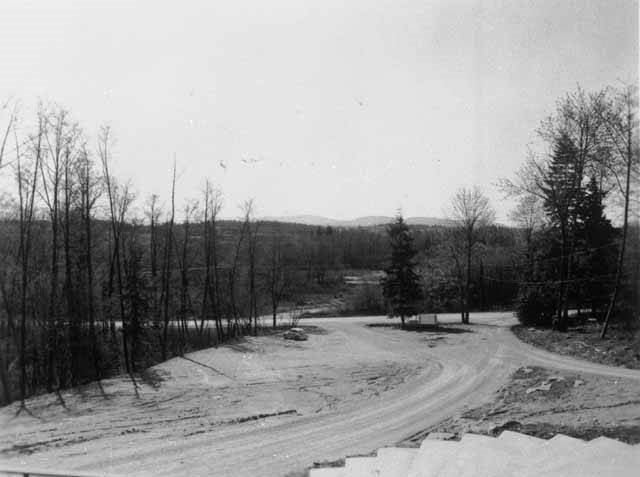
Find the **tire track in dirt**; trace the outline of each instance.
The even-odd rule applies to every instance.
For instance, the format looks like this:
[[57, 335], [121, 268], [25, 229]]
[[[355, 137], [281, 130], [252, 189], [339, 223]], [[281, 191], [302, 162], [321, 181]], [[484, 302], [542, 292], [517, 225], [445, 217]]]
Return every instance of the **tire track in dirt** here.
[[[473, 314], [474, 325], [462, 327], [469, 332], [444, 336], [405, 332], [391, 328], [365, 326], [367, 322], [385, 323], [385, 318], [317, 319], [308, 321], [327, 330], [327, 335], [316, 335], [303, 345], [290, 346], [281, 342], [257, 341], [257, 354], [249, 357], [250, 347], [244, 347], [235, 355], [221, 349], [197, 352], [196, 363], [184, 363], [202, 370], [212, 363], [224, 382], [202, 385], [169, 402], [162, 389], [177, 390], [199, 374], [190, 368], [181, 368], [180, 380], [168, 383], [152, 398], [185, 411], [208, 405], [220, 395], [222, 407], [226, 396], [235, 396], [230, 404], [240, 406], [255, 393], [272, 392], [282, 404], [298, 395], [305, 397], [311, 387], [319, 402], [329, 402], [339, 385], [346, 388], [334, 405], [295, 415], [277, 415], [279, 410], [265, 410], [263, 419], [212, 426], [205, 426], [217, 413], [215, 405], [190, 424], [182, 419], [150, 427], [149, 432], [110, 439], [98, 439], [82, 444], [83, 456], [79, 456], [79, 444], [34, 453], [32, 462], [64, 460], [64, 467], [91, 470], [99, 469], [134, 475], [251, 475], [278, 476], [309, 466], [315, 461], [332, 460], [394, 444], [463, 410], [489, 400], [519, 366], [534, 365], [623, 378], [640, 379], [640, 371], [608, 367], [553, 354], [522, 343], [509, 330], [515, 321], [510, 313]], [[131, 416], [121, 410], [111, 415], [117, 425]], [[151, 417], [158, 407], [150, 406], [144, 409]], [[458, 316], [442, 317], [442, 321], [457, 322]], [[233, 362], [234, 356], [243, 357], [241, 362]]]

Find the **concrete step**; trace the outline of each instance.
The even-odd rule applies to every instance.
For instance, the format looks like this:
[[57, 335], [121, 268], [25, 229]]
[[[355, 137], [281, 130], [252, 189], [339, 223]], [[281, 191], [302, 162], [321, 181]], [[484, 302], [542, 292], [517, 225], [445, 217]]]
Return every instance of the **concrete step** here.
[[309, 477], [347, 477], [344, 467], [328, 467], [326, 468], [318, 468], [310, 469], [309, 473]]
[[409, 468], [408, 477], [432, 477], [437, 476], [439, 471], [443, 468], [456, 453], [458, 449], [459, 443], [455, 441], [446, 441], [425, 439], [422, 443]]
[[[604, 475], [613, 475], [617, 476], [638, 475], [638, 467], [640, 463], [640, 454], [632, 446], [609, 438], [600, 437], [589, 442], [579, 441], [582, 443], [568, 449], [564, 449], [569, 451], [543, 462], [539, 461], [533, 462], [531, 466], [522, 472], [523, 476], [547, 475], [552, 476], [559, 476], [563, 475], [581, 477]], [[561, 446], [569, 446], [571, 442], [564, 437], [557, 439]], [[548, 442], [553, 443], [553, 439]]]
[[563, 459], [559, 459], [555, 462], [544, 465], [537, 468], [529, 468], [526, 472], [522, 473], [522, 477], [530, 477], [544, 475], [550, 477], [592, 477], [601, 476], [634, 477], [639, 474], [640, 458], [640, 453], [629, 450], [624, 454], [618, 453], [614, 455], [609, 452], [594, 452], [590, 448], [579, 455], [575, 455], [571, 458]]
[[586, 448], [587, 444], [585, 441], [560, 434], [558, 434], [551, 439], [543, 442], [540, 446], [536, 448], [534, 453], [526, 458], [511, 461], [511, 467], [506, 475], [515, 476], [522, 476], [531, 474], [536, 475], [544, 475], [542, 470], [553, 464], [569, 461], [573, 459], [579, 455], [580, 450]]
[[623, 461], [609, 461], [605, 459], [592, 457], [578, 462], [566, 462], [544, 471], [544, 473], [532, 474], [537, 476], [544, 475], [548, 477], [600, 477], [604, 476], [627, 477], [637, 477], [640, 472], [638, 466], [640, 466], [640, 458], [636, 456], [635, 458], [630, 458]]
[[546, 442], [546, 440], [532, 436], [511, 431], [506, 430], [502, 432], [497, 438], [501, 441], [508, 441], [512, 445], [516, 446], [524, 450], [529, 449], [533, 451]]
[[462, 437], [458, 451], [446, 466], [438, 473], [438, 477], [484, 477], [509, 475], [515, 463], [525, 461], [536, 455], [537, 450], [545, 444], [545, 440], [529, 439], [511, 432], [500, 438], [468, 434]]
[[608, 452], [614, 452], [618, 451], [622, 452], [632, 450], [634, 446], [606, 437], [602, 436], [592, 440], [588, 442], [588, 447], [592, 449], [601, 449]]
[[378, 477], [406, 477], [413, 461], [418, 452], [418, 449], [406, 448], [382, 448], [378, 450], [377, 459]]
[[311, 469], [309, 477], [494, 477], [537, 477], [542, 476], [555, 477], [638, 476], [640, 467], [640, 445], [629, 445], [610, 438], [600, 437], [588, 442], [563, 435], [557, 435], [548, 441], [510, 431], [505, 431], [497, 438], [466, 433], [459, 442], [425, 439], [419, 449], [399, 448], [380, 448], [376, 457], [360, 457], [346, 458], [344, 468]]
[[557, 434], [552, 438], [548, 440], [546, 445], [552, 447], [557, 450], [575, 451], [587, 445], [585, 441], [580, 439], [564, 435], [565, 434]]
[[345, 474], [349, 477], [377, 477], [378, 474], [377, 467], [378, 462], [377, 457], [354, 457], [345, 459]]

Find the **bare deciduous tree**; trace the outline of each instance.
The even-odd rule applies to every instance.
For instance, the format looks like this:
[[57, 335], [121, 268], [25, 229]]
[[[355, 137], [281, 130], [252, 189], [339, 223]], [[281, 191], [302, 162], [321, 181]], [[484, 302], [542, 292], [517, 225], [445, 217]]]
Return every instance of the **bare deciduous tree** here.
[[155, 323], [159, 326], [160, 318], [158, 291], [158, 262], [159, 236], [159, 223], [161, 214], [161, 210], [158, 202], [160, 197], [156, 194], [152, 194], [149, 199], [148, 204], [148, 209], [146, 213], [149, 223], [150, 230], [149, 251], [151, 274], [151, 286], [153, 318]]
[[39, 115], [36, 133], [29, 138], [31, 162], [31, 169], [30, 174], [24, 167], [18, 139], [14, 129], [16, 141], [16, 177], [18, 185], [19, 207], [19, 249], [18, 253], [21, 271], [20, 300], [20, 364], [21, 368], [20, 379], [20, 387], [21, 403], [20, 410], [25, 409], [27, 373], [26, 366], [27, 304], [27, 300], [32, 233], [32, 225], [34, 217], [34, 208], [38, 174], [43, 153], [45, 129], [44, 117]]
[[221, 311], [217, 243], [217, 218], [222, 206], [222, 200], [220, 191], [213, 188], [211, 183], [208, 179], [205, 183], [204, 198], [205, 204], [203, 222], [203, 248], [205, 264], [205, 276], [203, 286], [200, 331], [201, 335], [204, 331], [204, 325], [207, 318], [208, 302], [212, 303], [210, 308], [214, 319], [216, 328], [216, 335], [218, 340], [223, 339], [223, 329], [221, 319]]
[[254, 220], [254, 201], [251, 199], [244, 203], [243, 207], [245, 215], [245, 222], [247, 226], [247, 241], [248, 263], [249, 299], [249, 323], [253, 320], [253, 331], [257, 335], [258, 328], [258, 303], [256, 283], [256, 253], [258, 234], [260, 224]]
[[1, 138], [0, 139], [0, 171], [3, 167], [3, 162], [5, 155], [6, 147], [10, 134], [13, 129], [16, 118], [16, 108], [15, 104], [11, 109], [11, 105], [10, 101], [7, 101], [0, 106], [0, 115], [3, 115], [5, 111], [9, 111], [7, 123]]
[[534, 232], [544, 224], [544, 215], [540, 198], [532, 194], [521, 195], [515, 208], [510, 212], [509, 216], [510, 220], [522, 229], [525, 241], [527, 267], [525, 276], [528, 280], [532, 278], [534, 263], [534, 257], [532, 244]]
[[236, 292], [236, 283], [240, 257], [241, 248], [249, 229], [252, 210], [252, 203], [245, 203], [242, 207], [244, 213], [244, 217], [238, 238], [236, 242], [232, 263], [228, 275], [229, 298], [231, 309], [231, 318], [233, 318], [234, 324], [234, 332], [236, 335], [239, 331], [239, 321], [240, 311], [238, 307]]
[[288, 285], [282, 251], [282, 239], [279, 230], [274, 236], [272, 241], [270, 253], [270, 259], [268, 269], [267, 283], [271, 305], [272, 317], [272, 324], [274, 329], [277, 325], [277, 311]]
[[83, 145], [80, 157], [81, 165], [78, 169], [78, 183], [80, 187], [80, 204], [82, 221], [84, 225], [85, 243], [86, 286], [87, 314], [91, 346], [92, 362], [96, 379], [100, 380], [102, 376], [100, 360], [100, 353], [98, 345], [95, 324], [94, 283], [93, 254], [93, 241], [92, 224], [95, 205], [100, 196], [100, 190], [101, 182], [95, 170], [95, 166], [86, 147]]
[[[131, 374], [130, 357], [128, 347], [128, 322], [125, 310], [123, 274], [122, 266], [123, 254], [123, 235], [126, 216], [133, 197], [129, 190], [129, 184], [119, 185], [110, 173], [110, 157], [111, 135], [110, 128], [105, 126], [101, 128], [99, 139], [98, 150], [102, 164], [108, 203], [108, 208], [113, 248], [109, 276], [109, 294], [111, 295], [113, 288], [113, 277], [115, 269], [115, 275], [118, 295], [119, 315], [122, 331], [123, 352], [126, 372]], [[111, 324], [112, 333], [115, 339], [115, 324], [112, 319]]]
[[168, 331], [170, 319], [169, 314], [170, 290], [170, 282], [171, 276], [173, 230], [175, 214], [175, 193], [176, 171], [176, 163], [174, 158], [172, 176], [171, 199], [171, 208], [169, 222], [166, 233], [162, 280], [163, 288], [162, 296], [163, 302], [163, 327], [162, 350], [162, 359], [167, 360], [168, 335]]
[[610, 319], [615, 306], [621, 283], [628, 231], [629, 210], [631, 198], [631, 192], [632, 172], [637, 173], [640, 155], [640, 147], [638, 135], [638, 122], [637, 111], [638, 107], [637, 86], [627, 86], [609, 101], [602, 117], [608, 141], [612, 150], [613, 161], [606, 164], [611, 172], [623, 201], [623, 223], [614, 286], [601, 332], [601, 338], [605, 338]]
[[190, 266], [189, 247], [191, 236], [191, 225], [192, 217], [196, 214], [199, 204], [195, 200], [190, 200], [185, 204], [184, 211], [184, 218], [182, 226], [183, 232], [182, 242], [178, 256], [178, 261], [180, 272], [180, 304], [179, 313], [180, 323], [181, 349], [185, 344], [185, 337], [188, 333], [188, 318], [192, 311], [192, 307], [191, 298], [189, 290], [189, 270]]
[[466, 274], [462, 288], [461, 298], [462, 306], [462, 323], [469, 323], [470, 286], [471, 276], [471, 267], [472, 255], [479, 238], [479, 230], [483, 227], [492, 223], [495, 218], [495, 214], [489, 202], [489, 200], [476, 186], [470, 189], [464, 188], [459, 189], [451, 200], [450, 218], [455, 222], [461, 238], [464, 244], [464, 250], [466, 266]]

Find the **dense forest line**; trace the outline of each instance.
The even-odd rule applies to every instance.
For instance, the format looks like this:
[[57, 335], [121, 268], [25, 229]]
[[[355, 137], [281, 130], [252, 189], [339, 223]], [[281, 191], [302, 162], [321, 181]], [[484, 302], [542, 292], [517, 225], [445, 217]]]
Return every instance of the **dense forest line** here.
[[[57, 105], [40, 105], [33, 124], [20, 121], [15, 109], [3, 108], [0, 159], [0, 179], [13, 187], [1, 196], [0, 249], [0, 398], [4, 404], [43, 391], [54, 391], [126, 371], [134, 382], [148, 366], [186, 352], [263, 330], [266, 314], [275, 328], [277, 312], [287, 309], [295, 320], [308, 308], [336, 298], [342, 301], [340, 313], [396, 313], [377, 279], [349, 288], [344, 276], [370, 271], [393, 273], [393, 226], [342, 228], [260, 221], [255, 217], [253, 200], [241, 204], [242, 220], [220, 220], [224, 194], [208, 180], [183, 204], [175, 204], [176, 166], [169, 172], [166, 204], [157, 195], [137, 199], [129, 182], [118, 180], [112, 170], [113, 132], [105, 126], [92, 142], [66, 110]], [[479, 188], [461, 189], [450, 199], [449, 226], [412, 226], [407, 229], [417, 284], [412, 311], [461, 312], [462, 323], [469, 322], [469, 310], [515, 309], [522, 323], [567, 329], [570, 309], [608, 323], [617, 320], [636, 326], [638, 319], [638, 285], [640, 276], [639, 229], [633, 218], [638, 171], [638, 152], [635, 89], [588, 94], [580, 90], [560, 100], [557, 111], [541, 126], [540, 135], [549, 147], [545, 153], [530, 156], [515, 178], [502, 182], [503, 191], [519, 201], [512, 217], [515, 228], [496, 224], [492, 206]], [[623, 211], [615, 227], [604, 211]]]

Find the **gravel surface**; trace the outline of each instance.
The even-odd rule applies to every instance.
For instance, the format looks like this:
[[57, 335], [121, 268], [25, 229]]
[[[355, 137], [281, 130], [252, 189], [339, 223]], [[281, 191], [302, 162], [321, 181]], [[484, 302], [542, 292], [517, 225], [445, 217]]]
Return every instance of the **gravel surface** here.
[[[248, 338], [243, 343], [200, 351], [154, 366], [135, 386], [126, 376], [103, 381], [101, 390], [96, 384], [63, 393], [66, 408], [60, 405], [55, 395], [39, 396], [28, 401], [29, 414], [16, 415], [17, 403], [0, 410], [0, 462], [51, 468], [95, 470], [128, 475], [247, 475], [280, 476], [309, 467], [315, 462], [335, 460], [393, 444], [475, 406], [492, 401], [496, 391], [509, 382], [510, 375], [522, 366], [537, 366], [569, 372], [640, 382], [640, 371], [609, 367], [552, 354], [519, 341], [509, 329], [516, 323], [511, 313], [473, 313], [470, 326], [452, 325], [458, 332], [411, 332], [384, 326], [370, 327], [366, 324], [388, 322], [384, 317], [310, 319], [302, 323], [320, 327], [324, 333], [310, 333], [308, 341], [292, 342], [279, 335]], [[457, 323], [459, 315], [439, 316], [441, 323]]]

